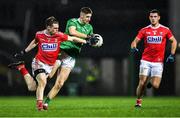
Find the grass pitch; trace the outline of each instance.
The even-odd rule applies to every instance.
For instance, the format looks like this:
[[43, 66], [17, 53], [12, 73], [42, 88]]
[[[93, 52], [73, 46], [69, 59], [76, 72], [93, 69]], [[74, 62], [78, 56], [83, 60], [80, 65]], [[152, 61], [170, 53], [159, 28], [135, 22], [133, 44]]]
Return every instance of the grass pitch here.
[[153, 98], [147, 97], [143, 99], [143, 107], [141, 108], [134, 108], [134, 106], [136, 98], [132, 97], [57, 97], [53, 100], [51, 102], [49, 106], [49, 110], [47, 111], [42, 111], [40, 112], [36, 110], [36, 102], [35, 97], [0, 97], [0, 117], [15, 117], [13, 116], [20, 117], [123, 117], [132, 117], [130, 116], [136, 117], [140, 116], [143, 117], [180, 117], [180, 98], [178, 97], [157, 97]]

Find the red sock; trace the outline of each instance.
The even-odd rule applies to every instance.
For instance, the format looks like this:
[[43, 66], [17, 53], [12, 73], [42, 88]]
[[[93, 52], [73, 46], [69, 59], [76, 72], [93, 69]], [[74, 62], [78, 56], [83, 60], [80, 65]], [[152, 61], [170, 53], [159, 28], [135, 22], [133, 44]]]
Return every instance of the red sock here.
[[25, 67], [25, 65], [23, 64], [18, 66], [17, 67], [17, 68], [23, 76], [29, 73]]
[[142, 99], [137, 99], [136, 102], [136, 104], [140, 105], [142, 103]]
[[43, 108], [43, 100], [37, 100], [36, 106], [38, 110], [42, 110]]

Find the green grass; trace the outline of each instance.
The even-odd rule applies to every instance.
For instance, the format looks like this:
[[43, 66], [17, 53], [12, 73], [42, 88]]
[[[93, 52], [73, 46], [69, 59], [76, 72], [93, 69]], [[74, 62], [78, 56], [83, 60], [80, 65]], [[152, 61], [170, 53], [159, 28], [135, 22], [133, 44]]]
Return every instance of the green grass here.
[[0, 97], [0, 116], [7, 117], [15, 117], [13, 116], [22, 117], [62, 117], [115, 117], [119, 117], [123, 116], [126, 117], [132, 117], [130, 116], [136, 117], [140, 116], [143, 117], [147, 116], [150, 117], [160, 117], [164, 116], [169, 117], [180, 117], [180, 98], [178, 97], [157, 97], [153, 98], [147, 97], [143, 99], [143, 107], [141, 108], [134, 108], [135, 101], [135, 97], [57, 97], [50, 103], [49, 110], [47, 111], [42, 111], [40, 112], [36, 110], [36, 105], [35, 107], [36, 102], [35, 97]]

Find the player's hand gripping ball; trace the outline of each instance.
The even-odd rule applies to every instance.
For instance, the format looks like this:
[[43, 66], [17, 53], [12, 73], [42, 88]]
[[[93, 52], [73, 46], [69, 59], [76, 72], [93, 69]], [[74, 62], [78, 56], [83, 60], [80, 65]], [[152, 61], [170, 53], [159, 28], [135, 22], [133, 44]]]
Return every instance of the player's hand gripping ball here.
[[101, 47], [103, 44], [103, 40], [102, 36], [98, 34], [94, 34], [93, 37], [97, 39], [97, 42], [93, 45], [91, 46], [96, 47]]

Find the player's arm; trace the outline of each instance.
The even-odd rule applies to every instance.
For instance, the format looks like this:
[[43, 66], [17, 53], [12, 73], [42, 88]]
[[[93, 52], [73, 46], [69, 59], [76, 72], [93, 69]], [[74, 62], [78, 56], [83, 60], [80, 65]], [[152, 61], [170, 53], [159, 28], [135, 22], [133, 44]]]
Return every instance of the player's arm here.
[[88, 38], [88, 35], [80, 32], [76, 30], [76, 27], [75, 26], [71, 26], [70, 25], [69, 30], [70, 35], [82, 38]]
[[37, 46], [38, 42], [37, 43], [36, 39], [33, 39], [31, 42], [24, 51], [26, 52], [26, 53], [30, 51]]
[[177, 41], [173, 35], [169, 40], [170, 40], [171, 44], [171, 54], [174, 55], [176, 51], [177, 45]]
[[25, 54], [31, 50], [35, 47], [36, 47], [38, 43], [37, 42], [34, 38], [28, 46], [26, 46], [28, 47], [18, 53], [15, 53], [14, 56], [16, 58], [22, 58], [24, 55]]
[[139, 38], [136, 37], [132, 42], [131, 45], [131, 49], [137, 48], [137, 45], [139, 42], [140, 41]]
[[77, 37], [72, 36], [68, 36], [68, 41], [73, 41], [74, 42], [86, 44], [87, 42], [87, 41]]

